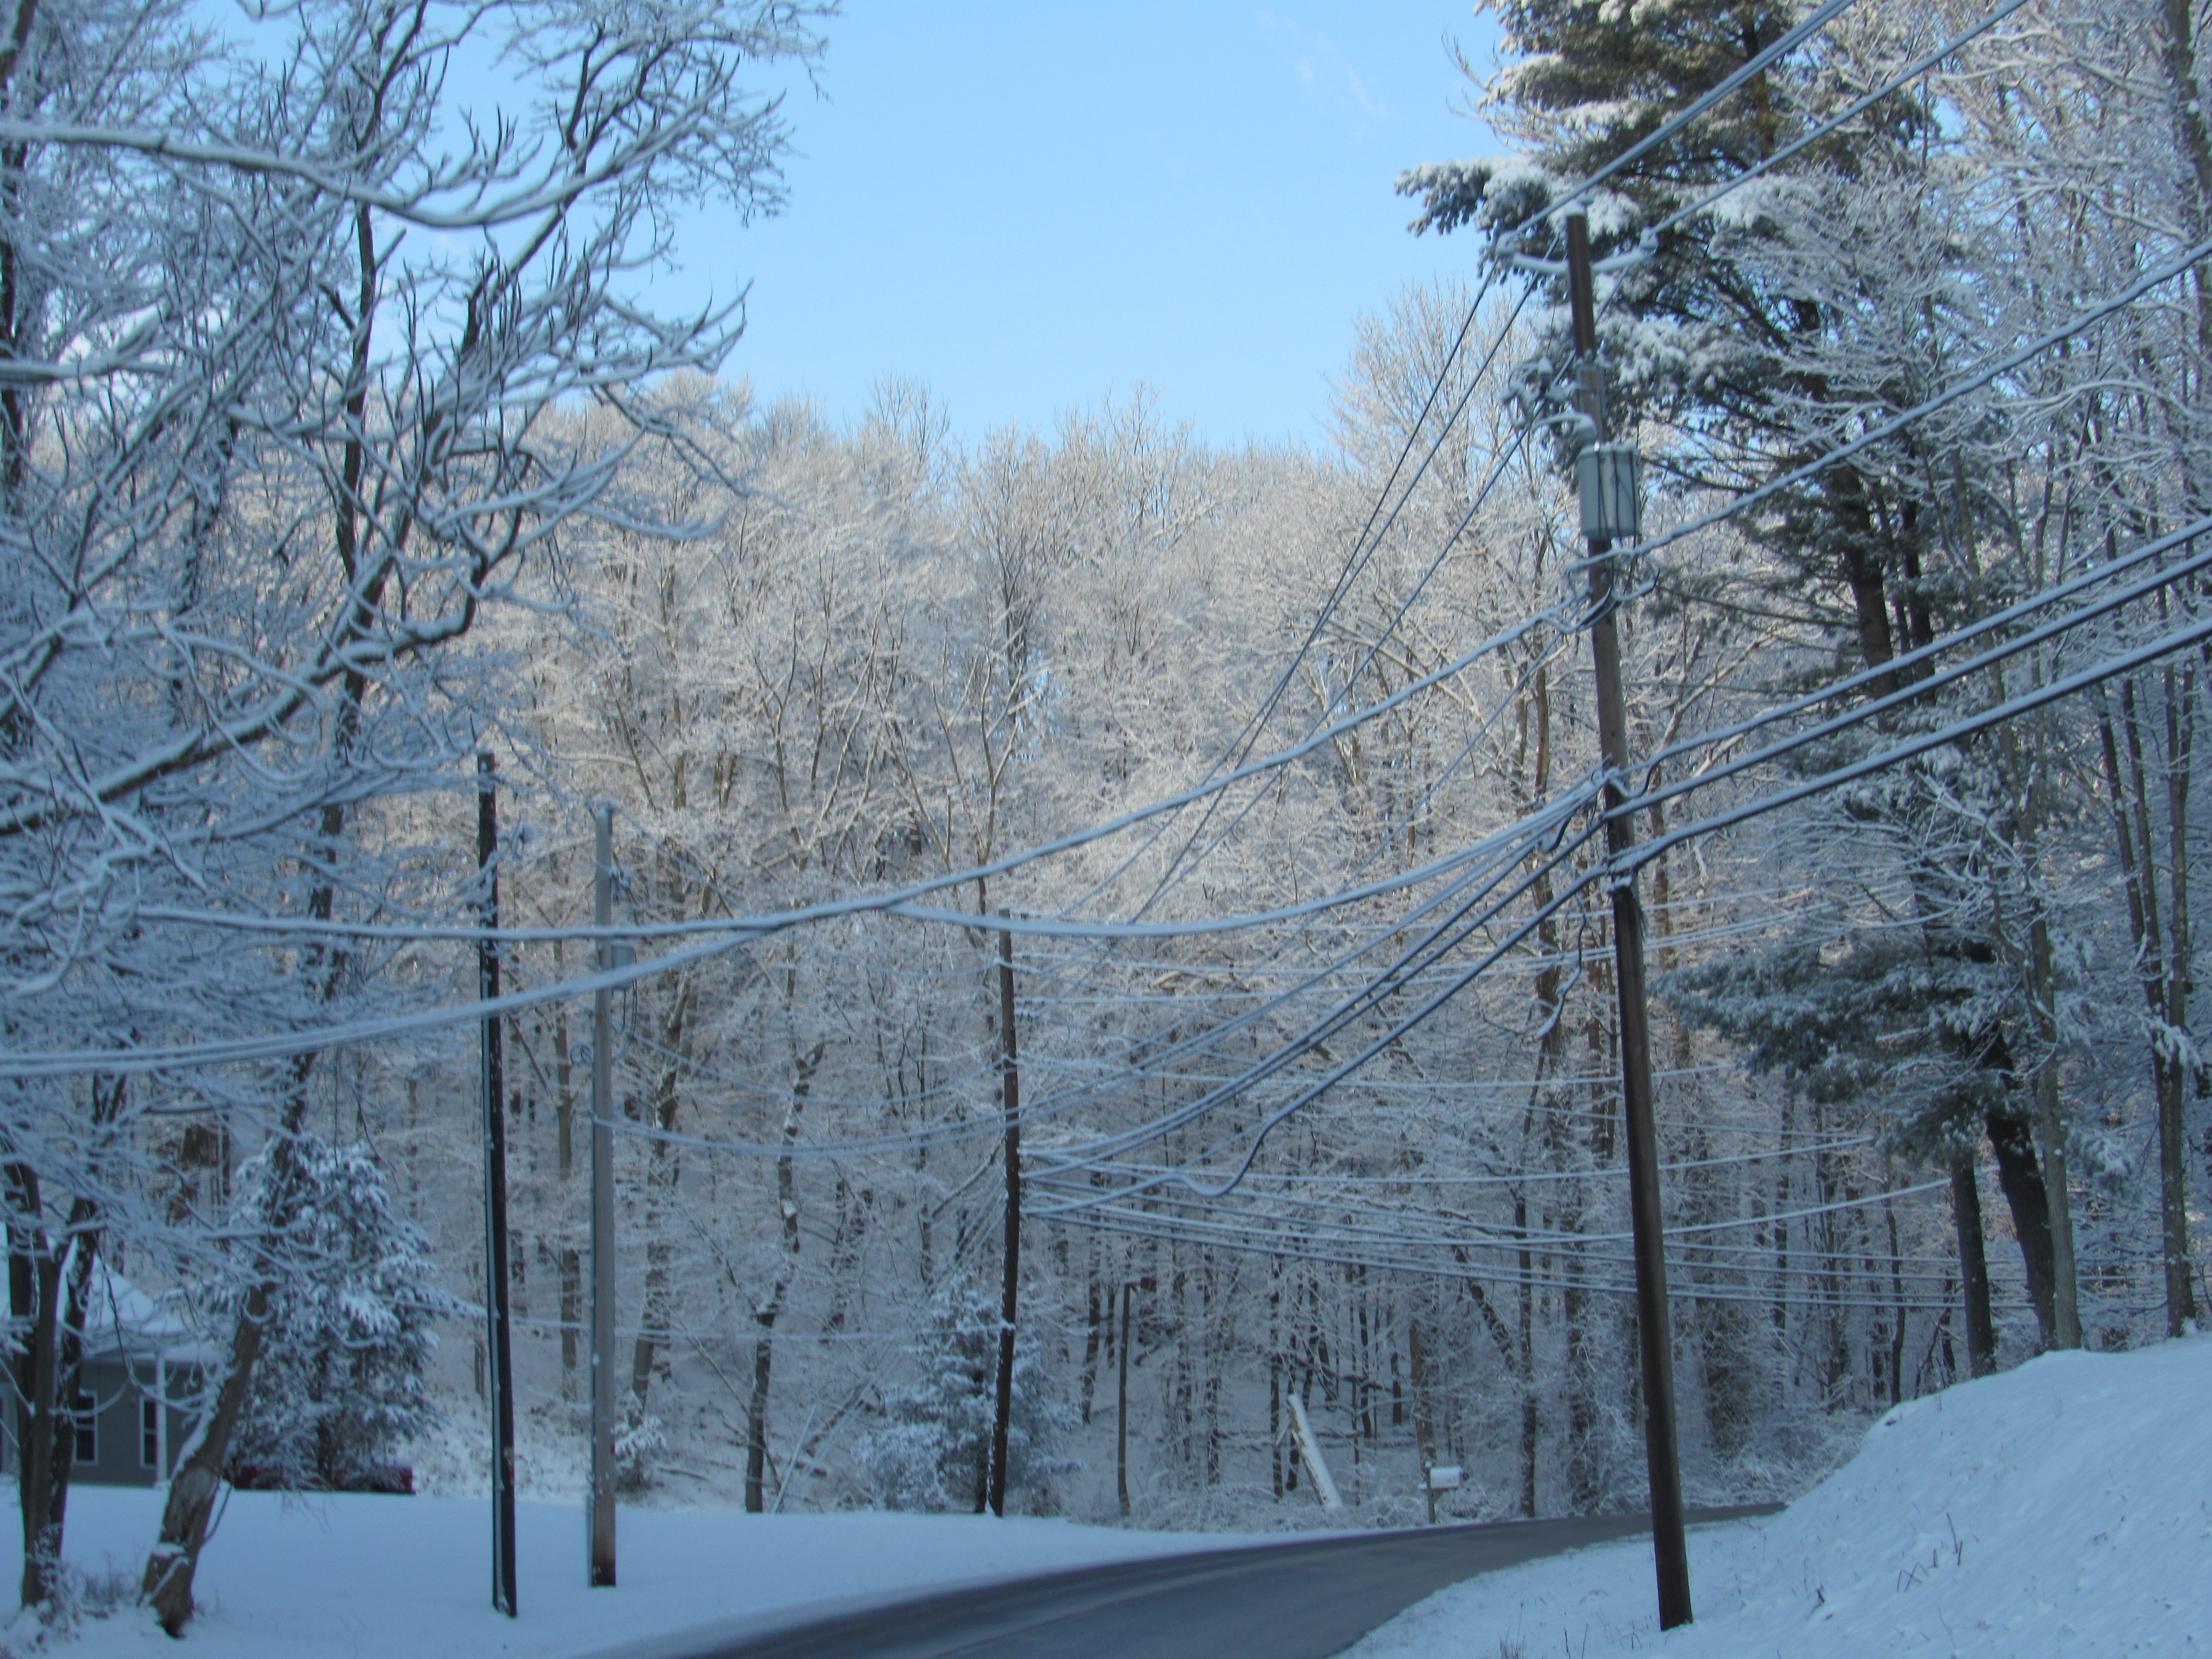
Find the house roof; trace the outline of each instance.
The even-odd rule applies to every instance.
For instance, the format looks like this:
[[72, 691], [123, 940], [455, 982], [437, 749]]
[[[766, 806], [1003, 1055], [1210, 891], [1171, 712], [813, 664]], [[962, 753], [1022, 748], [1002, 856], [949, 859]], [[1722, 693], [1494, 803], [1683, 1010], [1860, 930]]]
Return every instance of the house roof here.
[[84, 1335], [84, 1353], [88, 1359], [122, 1360], [139, 1365], [157, 1363], [205, 1364], [210, 1349], [198, 1331], [183, 1316], [181, 1297], [173, 1291], [153, 1296], [103, 1262], [95, 1264]]

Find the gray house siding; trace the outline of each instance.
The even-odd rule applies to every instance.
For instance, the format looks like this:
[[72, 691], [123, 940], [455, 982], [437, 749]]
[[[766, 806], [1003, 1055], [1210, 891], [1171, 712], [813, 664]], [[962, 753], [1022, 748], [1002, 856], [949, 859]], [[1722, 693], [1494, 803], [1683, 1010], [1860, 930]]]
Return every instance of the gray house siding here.
[[[193, 1399], [198, 1390], [198, 1370], [190, 1365], [126, 1364], [117, 1358], [95, 1358], [84, 1362], [82, 1388], [71, 1410], [77, 1425], [71, 1482], [95, 1485], [153, 1486], [169, 1478], [192, 1423], [191, 1413], [174, 1402]], [[12, 1407], [0, 1415], [0, 1468], [11, 1474], [17, 1469], [17, 1413]]]

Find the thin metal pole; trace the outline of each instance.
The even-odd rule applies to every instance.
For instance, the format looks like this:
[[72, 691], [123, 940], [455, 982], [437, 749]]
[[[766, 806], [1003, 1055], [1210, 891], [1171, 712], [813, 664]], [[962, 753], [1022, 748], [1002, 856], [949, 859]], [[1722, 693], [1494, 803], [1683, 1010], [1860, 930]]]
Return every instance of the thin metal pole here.
[[[502, 1036], [501, 1019], [495, 1015], [481, 1021], [480, 1077], [484, 1144], [487, 1311], [492, 1429], [492, 1602], [495, 1609], [516, 1616], [515, 1482]], [[477, 754], [477, 850], [483, 887], [482, 915], [488, 934], [499, 927], [495, 759], [489, 752]], [[478, 946], [479, 998], [489, 1002], [501, 996], [501, 955], [495, 940], [487, 936]]]
[[[595, 993], [592, 1088], [591, 1326], [591, 1454], [589, 1584], [612, 1587], [617, 1580], [615, 1470], [615, 1290], [612, 1112], [612, 993], [603, 988]], [[595, 927], [610, 928], [612, 921], [611, 806], [602, 806], [595, 816], [593, 921]], [[611, 941], [602, 935], [597, 953], [597, 963], [604, 972], [615, 960]]]
[[[1611, 884], [1622, 1069], [1622, 1090], [1632, 1214], [1646, 1441], [1661, 1627], [1670, 1628], [1692, 1620], [1678, 1445], [1676, 1407], [1652, 1086], [1643, 917], [1632, 870]], [[1611, 541], [1594, 536], [1589, 540], [1590, 623], [1601, 752], [1607, 769], [1607, 849], [1618, 869], [1635, 843], [1632, 821], [1620, 812], [1628, 761]], [[1566, 219], [1571, 310], [1578, 368], [1577, 405], [1592, 423], [1596, 443], [1607, 437], [1603, 380], [1598, 357], [1587, 219], [1576, 213]]]
[[1016, 1346], [1021, 1215], [1018, 1073], [1015, 1021], [1015, 992], [1011, 932], [1003, 929], [1000, 935], [1000, 1060], [1004, 1130], [1005, 1200], [1001, 1320], [988, 1504], [993, 1514], [1004, 1516]]

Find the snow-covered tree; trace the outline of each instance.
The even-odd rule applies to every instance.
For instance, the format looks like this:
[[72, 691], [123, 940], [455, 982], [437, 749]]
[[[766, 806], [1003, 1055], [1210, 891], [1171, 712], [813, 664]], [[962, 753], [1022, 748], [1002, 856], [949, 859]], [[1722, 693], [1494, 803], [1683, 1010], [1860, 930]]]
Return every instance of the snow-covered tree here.
[[[894, 1510], [982, 1511], [986, 1505], [995, 1411], [1000, 1317], [997, 1297], [963, 1271], [950, 1276], [931, 1297], [914, 1345], [915, 1381], [884, 1392], [883, 1413], [887, 1423], [859, 1443], [854, 1456], [878, 1502]], [[1049, 1392], [1034, 1329], [1018, 1334], [1007, 1447], [1007, 1491], [1040, 1502], [1052, 1477], [1080, 1467], [1057, 1451], [1075, 1422], [1075, 1410]]]
[[[1796, 472], [1850, 435], [1942, 392], [1957, 373], [2032, 332], [2007, 311], [2034, 224], [1987, 148], [1944, 131], [1930, 112], [1948, 92], [1913, 83], [1793, 153], [1783, 149], [1950, 25], [1939, 8], [1847, 16], [1627, 167], [1589, 205], [1607, 247], [1642, 252], [1605, 283], [1603, 342], [1620, 407], [1668, 423], [1657, 458], [1686, 494], [1741, 491]], [[1668, 586], [1684, 599], [1795, 615], [1869, 670], [1867, 695], [1891, 694], [1916, 678], [1890, 662], [2053, 578], [2054, 490], [2021, 488], [2046, 458], [2038, 401], [1985, 389], [1856, 454], [1838, 455], [1742, 517], [1742, 531], [1766, 552], [1762, 568], [1700, 579], [1670, 570]], [[1983, 1114], [2046, 1341], [2077, 1342], [2060, 1048], [2042, 838], [2051, 830], [2052, 731], [2045, 724], [1962, 744], [1951, 779], [1862, 790], [1856, 822], [1869, 839], [1890, 838], [1928, 928], [1925, 955], [1974, 964], [2011, 988], [2002, 1014], [1979, 1000], [1961, 1048], [1982, 1058], [1996, 1095]], [[1534, 252], [1549, 230], [1531, 218], [1569, 181], [1623, 154], [1674, 111], [1733, 73], [1796, 20], [1788, 9], [1723, 14], [1680, 6], [1630, 15], [1536, 0], [1501, 8], [1512, 60], [1486, 84], [1486, 106], [1531, 152], [1515, 162], [1449, 163], [1409, 172], [1401, 187], [1422, 198], [1424, 226], [1536, 227], [1514, 244]], [[2000, 696], [1995, 681], [1948, 691], [1879, 728], [1930, 730]], [[1765, 177], [1724, 195], [1714, 187], [1772, 161]], [[1985, 88], [1990, 65], [1968, 59], [1957, 84]], [[1780, 693], [1802, 668], [1785, 655], [1768, 684]], [[1538, 378], [1561, 360], [1554, 327]], [[1850, 960], [1875, 961], [1884, 948], [1870, 939]], [[2014, 114], [2008, 96], [1969, 95]], [[2005, 40], [1986, 48], [2000, 62], [2018, 49]], [[2038, 286], [2078, 296], [2078, 282]], [[2039, 659], [2031, 680], [2058, 672]]]
[[[441, 1415], [423, 1375], [438, 1344], [433, 1321], [465, 1316], [466, 1307], [440, 1290], [423, 1231], [395, 1212], [381, 1168], [364, 1145], [332, 1146], [304, 1131], [291, 1140], [295, 1192], [281, 1248], [290, 1267], [267, 1305], [263, 1349], [231, 1451], [233, 1462], [289, 1488], [343, 1489], [388, 1460], [400, 1443], [434, 1426]], [[274, 1149], [265, 1149], [239, 1171], [238, 1206], [249, 1220], [262, 1215]], [[234, 1316], [241, 1293], [234, 1287], [212, 1310]]]
[[[27, 1049], [117, 1053], [315, 1024], [402, 996], [374, 957], [312, 936], [264, 954], [157, 909], [219, 908], [317, 925], [366, 915], [451, 913], [459, 870], [406, 839], [391, 800], [448, 781], [508, 697], [497, 658], [467, 647], [484, 611], [535, 592], [562, 527], [592, 508], [617, 456], [586, 457], [545, 416], [564, 399], [589, 399], [634, 432], [655, 423], [635, 396], [660, 370], [714, 365], [735, 334], [732, 313], [658, 318], [648, 293], [672, 210], [716, 203], [739, 218], [775, 206], [784, 126], [775, 96], [746, 84], [762, 61], [814, 52], [816, 8], [799, 0], [711, 0], [670, 8], [336, 0], [231, 12], [24, 0], [0, 55], [0, 581], [1, 933], [13, 1042]], [[206, 1114], [227, 1145], [274, 1140], [258, 1246], [214, 1411], [175, 1478], [146, 1586], [169, 1629], [189, 1617], [191, 1579], [293, 1218], [289, 1151], [321, 1074], [312, 1052], [228, 1074], [169, 1074], [122, 1088], [28, 1081], [8, 1098], [9, 1238], [28, 1285], [70, 1239], [128, 1234], [185, 1279], [219, 1270], [204, 1235], [177, 1234], [143, 1194], [155, 1179], [137, 1141], [147, 1112]], [[52, 1325], [52, 1291], [12, 1299], [25, 1329]], [[459, 63], [499, 61], [501, 76], [465, 97]], [[38, 1348], [33, 1401], [51, 1399], [52, 1358]]]

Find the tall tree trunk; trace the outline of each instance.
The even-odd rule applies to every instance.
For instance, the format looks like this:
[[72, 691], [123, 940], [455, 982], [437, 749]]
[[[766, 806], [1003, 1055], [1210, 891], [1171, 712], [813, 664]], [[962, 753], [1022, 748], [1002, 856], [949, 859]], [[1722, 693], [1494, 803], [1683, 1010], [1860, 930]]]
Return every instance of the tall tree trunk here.
[[787, 1282], [779, 1276], [770, 1299], [755, 1310], [757, 1328], [753, 1373], [746, 1413], [746, 1455], [744, 1475], [744, 1507], [747, 1513], [763, 1513], [766, 1508], [765, 1478], [767, 1455], [767, 1412], [772, 1375], [774, 1325], [781, 1312], [781, 1299]]
[[581, 1259], [580, 1249], [571, 1246], [562, 1249], [559, 1258], [559, 1313], [562, 1397], [571, 1395], [575, 1386], [580, 1329], [583, 1316]]
[[[786, 1302], [800, 1248], [794, 1157], [788, 1150], [777, 1159], [777, 1194], [781, 1222], [782, 1262], [773, 1282], [769, 1295], [755, 1308], [757, 1331], [752, 1383], [747, 1403], [744, 1506], [748, 1513], [763, 1513], [766, 1508], [767, 1416], [772, 1373], [775, 1327]], [[796, 1145], [801, 1111], [826, 1045], [818, 1042], [810, 1054], [794, 1058], [794, 1081], [781, 1132], [786, 1148]]]
[[[304, 1120], [313, 1050], [295, 1060], [270, 1148], [270, 1168], [251, 1248], [252, 1282], [234, 1325], [214, 1410], [188, 1442], [170, 1484], [161, 1528], [144, 1570], [141, 1591], [167, 1634], [179, 1636], [194, 1610], [192, 1587], [229, 1447], [262, 1346], [270, 1304], [283, 1269], [270, 1252], [289, 1224], [297, 1197], [293, 1144]], [[348, 377], [342, 398], [347, 435], [340, 447], [332, 526], [334, 547], [348, 592], [342, 635], [356, 641], [370, 639], [379, 626], [386, 592], [404, 546], [363, 540], [363, 482], [369, 465], [366, 430], [375, 324], [382, 311], [381, 264], [372, 210], [363, 203], [353, 218], [357, 258]], [[348, 817], [343, 797], [334, 797], [320, 807], [308, 863], [319, 872], [307, 900], [309, 920], [327, 924], [335, 915], [336, 879]], [[355, 758], [373, 677], [366, 667], [355, 667], [343, 674], [330, 730], [328, 757], [340, 771]], [[317, 1002], [327, 1005], [337, 997], [348, 960], [342, 948], [310, 945], [301, 963]]]
[[[2194, 1267], [2188, 1246], [2185, 1096], [2191, 1073], [2186, 1055], [2193, 1051], [2189, 1010], [2195, 987], [2190, 891], [2189, 809], [2198, 693], [2194, 666], [2177, 670], [2170, 662], [2161, 672], [2166, 746], [2166, 770], [2168, 846], [2166, 938], [2168, 945], [2161, 1016], [2167, 1075], [2160, 1090], [2161, 1169], [2170, 1141], [2179, 1201], [2167, 1204], [2179, 1214], [2166, 1222], [2169, 1275], [2179, 1280], [2179, 1301], [2194, 1317]], [[2200, 108], [2196, 123], [2201, 138], [2204, 123]]]
[[[1554, 1081], [1564, 1055], [1565, 1042], [1562, 934], [1550, 910], [1553, 890], [1548, 872], [1538, 875], [1531, 901], [1543, 917], [1537, 932], [1543, 958], [1532, 988], [1539, 1020], [1535, 1080], [1523, 1119], [1521, 1153], [1525, 1168], [1534, 1144], [1542, 1147], [1547, 1169], [1561, 1169], [1561, 1116], [1565, 1103]], [[1530, 1209], [1525, 1187], [1517, 1183], [1511, 1191], [1520, 1279], [1517, 1343], [1522, 1399], [1519, 1443], [1522, 1512], [1532, 1519], [1537, 1513], [1541, 1406], [1537, 1389], [1534, 1330], [1536, 1258], [1530, 1246]], [[1522, 731], [1534, 725], [1530, 805], [1547, 800], [1553, 760], [1552, 710], [1547, 674], [1539, 665], [1523, 707]], [[1562, 1232], [1574, 1225], [1556, 1213], [1545, 1218]], [[1563, 1291], [1562, 1311], [1568, 1313], [1567, 1292]]]
[[1984, 1238], [1984, 1226], [1973, 1151], [1970, 1147], [1955, 1152], [1949, 1170], [1967, 1330], [1970, 1374], [1977, 1377], [1990, 1374], [1995, 1369], [1996, 1348]]
[[[647, 1270], [641, 1328], [633, 1349], [631, 1392], [641, 1409], [647, 1396], [659, 1333], [673, 1328], [675, 1320], [670, 1279], [672, 1252], [666, 1222], [681, 1176], [682, 1164], [677, 1148], [667, 1139], [655, 1139], [648, 1154], [646, 1212]], [[674, 1133], [679, 1117], [679, 1063], [673, 1061], [664, 1067], [655, 1089], [651, 1113], [653, 1122], [664, 1136]], [[662, 1048], [672, 1055], [685, 1055], [689, 1034], [688, 1014], [693, 994], [693, 981], [686, 975], [662, 1031]]]
[[[2160, 1152], [2162, 1250], [2168, 1335], [2179, 1335], [2195, 1315], [2192, 1258], [2190, 1254], [2185, 1113], [2186, 1072], [2176, 1036], [2185, 1036], [2190, 970], [2179, 959], [2180, 940], [2169, 938], [2161, 908], [2144, 753], [2133, 680], [2121, 684], [2123, 748], [2108, 705], [2100, 693], [2099, 737], [2136, 952], [2137, 975], [2150, 1023], [2152, 1060]], [[2172, 919], [2187, 927], [2185, 816], [2180, 830], [2168, 837], [2175, 861], [2168, 874]], [[2170, 798], [2170, 809], [2185, 811], [2185, 801]]]
[[[230, 1443], [246, 1400], [264, 1342], [270, 1306], [287, 1269], [273, 1250], [291, 1224], [300, 1198], [294, 1148], [307, 1111], [308, 1079], [315, 1056], [311, 1051], [294, 1062], [284, 1107], [271, 1139], [260, 1214], [252, 1218], [251, 1283], [233, 1331], [213, 1409], [188, 1438], [171, 1480], [160, 1530], [144, 1570], [141, 1594], [167, 1634], [179, 1636], [195, 1608], [192, 1587], [200, 1552], [204, 1548]], [[321, 971], [320, 1001], [334, 999], [343, 969], [343, 960], [335, 952], [314, 964]], [[334, 890], [325, 884], [311, 894], [309, 909], [316, 920], [328, 921], [333, 906]], [[343, 809], [332, 806], [323, 816], [326, 844], [334, 844], [343, 826]]]
[[57, 1413], [52, 1423], [56, 1437], [49, 1468], [46, 1523], [51, 1542], [50, 1565], [60, 1560], [66, 1507], [73, 1467], [76, 1424], [72, 1412], [82, 1384], [83, 1334], [92, 1308], [94, 1275], [101, 1239], [93, 1223], [96, 1210], [89, 1200], [81, 1198], [72, 1206], [71, 1231], [73, 1246], [70, 1251], [63, 1313], [55, 1343], [55, 1400], [65, 1409]]
[[[1775, 1298], [1770, 1316], [1774, 1334], [1775, 1352], [1782, 1356], [1787, 1370], [1790, 1326], [1789, 1300], [1790, 1268], [1790, 1223], [1791, 1174], [1790, 1160], [1777, 1160], [1773, 1225]], [[1779, 1141], [1787, 1146], [1792, 1134], [1795, 1099], [1794, 1093], [1786, 1088], [1782, 1092]]]
[[45, 1601], [52, 1589], [45, 1496], [52, 1443], [54, 1384], [51, 1363], [54, 1299], [49, 1263], [54, 1255], [46, 1231], [38, 1174], [27, 1164], [12, 1161], [6, 1168], [10, 1316], [16, 1336], [11, 1366], [16, 1408], [15, 1439], [23, 1548], [21, 1599], [26, 1607]]
[[[556, 1170], [559, 1194], [565, 1207], [569, 1197], [574, 1165], [574, 1090], [566, 1002], [556, 1006], [554, 1035], [556, 1133]], [[583, 1313], [580, 1249], [572, 1243], [562, 1243], [557, 1249], [562, 1392], [564, 1398], [574, 1393], [577, 1377], [580, 1329]], [[564, 974], [562, 941], [554, 941], [554, 975], [557, 981]], [[556, 868], [551, 878], [557, 886], [559, 877]]]
[[87, 1198], [77, 1198], [58, 1241], [45, 1224], [38, 1175], [27, 1164], [14, 1163], [5, 1168], [11, 1315], [19, 1334], [10, 1364], [16, 1398], [16, 1439], [23, 1552], [21, 1599], [25, 1607], [44, 1604], [55, 1591], [75, 1444], [74, 1403], [81, 1376], [82, 1334], [99, 1243], [94, 1205]]
[[1428, 1340], [1419, 1310], [1410, 1312], [1407, 1322], [1407, 1362], [1417, 1453], [1425, 1468], [1434, 1462], [1436, 1449]]
[[[2030, 1088], [2034, 1102], [2033, 1121], [2042, 1164], [2051, 1264], [2052, 1310], [2045, 1346], [2069, 1349], [2081, 1346], [2075, 1243], [2066, 1153], [2067, 1136], [2060, 1085], [2060, 1042], [2054, 966], [2048, 919], [2040, 894], [2031, 894], [2027, 952], [2016, 965], [2025, 981], [2036, 1053]], [[2017, 726], [2005, 727], [1999, 742], [2010, 789], [2018, 805], [2015, 852], [2026, 871], [2037, 872], [2047, 786], [2044, 782], [2051, 762], [2049, 733], [2039, 724], [2024, 737]], [[1962, 462], [1958, 462], [1961, 517], [1966, 515]], [[2007, 695], [2002, 670], [1995, 679], [1998, 696]], [[2030, 741], [2036, 746], [2033, 758], [2025, 751]]]
[[1091, 1423], [1101, 1342], [1100, 1286], [1095, 1264], [1095, 1244], [1094, 1241], [1094, 1262], [1086, 1278], [1085, 1323], [1085, 1341], [1079, 1376], [1079, 1419], [1086, 1428]]
[[[1886, 1196], [1883, 1206], [1888, 1248], [1888, 1259], [1893, 1311], [1890, 1349], [1890, 1403], [1893, 1406], [1902, 1403], [1905, 1395], [1903, 1371], [1906, 1346], [1907, 1308], [1903, 1277], [1900, 1236], [1894, 1199]], [[1894, 1187], [1894, 1176], [1885, 1158], [1885, 1187]]]
[[2043, 1052], [2035, 1075], [2036, 1124], [2049, 1195], [2054, 1291], [2053, 1346], [2075, 1350], [2082, 1346], [2077, 1267], [2066, 1149], [2067, 1132], [2061, 1100], [2055, 979], [2047, 921], [2039, 913], [2031, 926], [2030, 991]]
[[1272, 1493], [1279, 1503], [1285, 1492], [1284, 1474], [1281, 1304], [1282, 1262], [1280, 1256], [1270, 1257], [1268, 1363], [1269, 1393], [1268, 1425]]
[[[1828, 496], [1844, 532], [1845, 550], [1842, 574], [1852, 594], [1860, 652], [1869, 668], [1879, 669], [1892, 660], [1896, 652], [1886, 591], [1886, 577], [1877, 550], [1881, 538], [1868, 498], [1864, 477], [1855, 465], [1842, 462], [1823, 476]], [[1869, 695], [1878, 699], [1898, 689], [1894, 672], [1881, 672], [1869, 683]]]
[[1534, 1332], [1536, 1295], [1534, 1273], [1534, 1257], [1528, 1243], [1529, 1212], [1525, 1188], [1516, 1185], [1513, 1191], [1514, 1225], [1520, 1242], [1517, 1255], [1520, 1279], [1516, 1313], [1516, 1344], [1521, 1413], [1519, 1437], [1520, 1507], [1522, 1516], [1534, 1519], [1538, 1512], [1537, 1469], [1540, 1445], [1540, 1407], [1535, 1377]]
[[2027, 1287], [2043, 1346], [2050, 1346], [2055, 1335], [2053, 1257], [2047, 1193], [2037, 1160], [2033, 1133], [2027, 1119], [2008, 1107], [1990, 1109], [1984, 1121], [1996, 1158], [2001, 1185], [2011, 1210], [2026, 1273]]
[[[1592, 1373], [1594, 1361], [1589, 1351], [1589, 1294], [1583, 1285], [1581, 1261], [1571, 1259], [1564, 1264], [1560, 1314], [1566, 1334], [1565, 1375], [1562, 1381], [1566, 1395], [1568, 1505], [1572, 1515], [1593, 1513], [1600, 1494], [1594, 1439], [1598, 1417]], [[1560, 1218], [1564, 1225], [1579, 1229], [1579, 1206]]]
[[198, 1558], [205, 1543], [224, 1457], [247, 1395], [268, 1319], [270, 1285], [265, 1276], [252, 1284], [234, 1329], [228, 1362], [212, 1412], [187, 1442], [171, 1481], [160, 1535], [147, 1565], [141, 1592], [166, 1632], [179, 1635], [193, 1608], [191, 1586]]
[[1117, 1498], [1121, 1518], [1127, 1519], [1131, 1513], [1128, 1479], [1128, 1378], [1133, 1285], [1125, 1280], [1121, 1290], [1120, 1329], [1116, 1417], [1115, 1473]]

